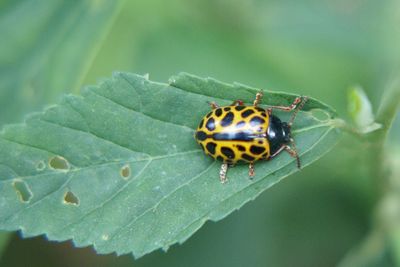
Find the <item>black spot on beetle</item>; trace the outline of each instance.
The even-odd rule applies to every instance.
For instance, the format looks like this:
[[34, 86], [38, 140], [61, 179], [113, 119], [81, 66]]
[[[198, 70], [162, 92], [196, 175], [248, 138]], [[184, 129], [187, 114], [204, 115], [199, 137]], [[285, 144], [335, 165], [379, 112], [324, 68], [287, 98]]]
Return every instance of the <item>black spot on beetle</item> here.
[[227, 112], [231, 110], [231, 108], [229, 107], [225, 107], [224, 110], [225, 111]]
[[204, 141], [207, 137], [207, 134], [203, 131], [200, 131], [196, 132], [196, 139], [200, 141]]
[[200, 122], [198, 127], [199, 129], [203, 127], [204, 121], [204, 119], [202, 119], [201, 122]]
[[236, 128], [240, 128], [245, 126], [246, 122], [245, 124], [245, 121], [241, 121], [236, 124]]
[[266, 112], [262, 112], [261, 115], [263, 117], [267, 117], [267, 116]]
[[206, 147], [208, 151], [212, 154], [215, 154], [216, 144], [217, 143], [212, 142], [208, 142], [210, 143], [207, 143]]
[[209, 118], [212, 114], [214, 112], [209, 112], [206, 116], [206, 118]]
[[210, 131], [216, 130], [215, 129], [215, 122], [214, 118], [210, 118], [210, 120], [209, 118], [206, 124], [206, 128]]
[[250, 148], [250, 152], [257, 155], [262, 154], [264, 151], [265, 153], [265, 149], [264, 147], [256, 146], [252, 145]]
[[250, 161], [254, 161], [255, 159], [255, 158], [245, 153], [243, 155], [242, 153], [242, 158], [247, 160]]
[[229, 126], [233, 122], [234, 114], [232, 112], [228, 112], [221, 121], [220, 124], [223, 127]]
[[222, 154], [224, 154], [227, 158], [232, 159], [235, 157], [234, 151], [231, 149], [227, 147], [222, 147], [221, 150]]
[[265, 158], [269, 157], [269, 153], [267, 152], [263, 154], [262, 157]]
[[218, 118], [219, 117], [222, 115], [222, 110], [223, 109], [219, 108], [215, 110], [215, 114]]
[[246, 118], [255, 112], [254, 111], [253, 109], [249, 109], [247, 110], [246, 110], [241, 114], [242, 118]]
[[240, 111], [244, 109], [246, 107], [244, 106], [237, 106], [234, 108], [238, 111]]
[[265, 120], [260, 117], [256, 116], [254, 117], [250, 120], [250, 125], [254, 127], [255, 126], [257, 126], [265, 123]]
[[263, 142], [264, 141], [260, 140], [259, 139], [258, 144], [263, 144]]
[[262, 112], [266, 111], [264, 109], [259, 107], [255, 107], [256, 110]]
[[245, 147], [241, 145], [237, 145], [237, 149], [240, 151], [246, 151], [246, 148]]

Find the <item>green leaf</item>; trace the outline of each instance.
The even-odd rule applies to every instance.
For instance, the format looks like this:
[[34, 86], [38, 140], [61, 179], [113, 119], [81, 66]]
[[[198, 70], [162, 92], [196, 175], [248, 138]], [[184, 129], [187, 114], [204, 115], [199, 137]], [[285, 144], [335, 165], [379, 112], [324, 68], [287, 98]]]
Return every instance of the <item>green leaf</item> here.
[[[285, 177], [297, 171], [294, 159], [284, 153], [271, 161], [256, 163], [256, 175], [253, 181], [248, 179], [247, 166], [239, 166], [229, 171], [229, 182], [223, 186], [218, 179], [219, 164], [206, 157], [193, 139], [194, 130], [201, 119], [209, 110], [208, 101], [215, 101], [221, 105], [229, 104], [237, 98], [251, 104], [258, 89], [238, 84], [229, 85], [212, 79], [203, 79], [187, 74], [181, 74], [171, 79], [169, 84], [152, 82], [141, 76], [125, 73], [116, 73], [112, 78], [95, 87], [87, 87], [81, 96], [65, 96], [60, 104], [50, 107], [42, 113], [32, 114], [23, 125], [7, 125], [0, 134], [0, 229], [11, 230], [21, 230], [24, 236], [47, 235], [50, 240], [63, 240], [72, 239], [77, 246], [93, 245], [99, 253], [131, 253], [139, 257], [158, 248], [166, 249], [174, 243], [181, 243], [187, 239], [208, 220], [220, 220]], [[336, 128], [335, 112], [324, 104], [311, 98], [304, 107], [294, 125], [293, 131], [303, 165], [307, 165], [316, 160], [334, 146], [341, 134]], [[289, 105], [297, 95], [265, 91], [263, 104]], [[284, 119], [289, 118], [290, 114], [278, 113]]]
[[56, 99], [61, 92], [76, 92], [82, 86], [82, 82], [103, 42], [115, 17], [120, 8], [122, 0], [114, 1], [64, 1], [60, 0], [48, 1], [26, 0], [24, 1], [12, 1], [0, 10], [0, 33], [2, 37], [0, 45], [0, 125], [20, 119], [24, 113], [29, 112]]

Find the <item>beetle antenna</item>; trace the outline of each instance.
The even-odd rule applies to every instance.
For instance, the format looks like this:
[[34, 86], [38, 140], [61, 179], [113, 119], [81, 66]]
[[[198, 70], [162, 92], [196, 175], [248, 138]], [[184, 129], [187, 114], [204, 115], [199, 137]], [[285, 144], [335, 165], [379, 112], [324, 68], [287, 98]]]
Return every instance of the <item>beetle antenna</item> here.
[[292, 115], [289, 121], [288, 125], [291, 126], [293, 123], [298, 113], [304, 106], [308, 99], [308, 97], [307, 96], [303, 96], [302, 98], [301, 96], [302, 100], [298, 106], [297, 106]]

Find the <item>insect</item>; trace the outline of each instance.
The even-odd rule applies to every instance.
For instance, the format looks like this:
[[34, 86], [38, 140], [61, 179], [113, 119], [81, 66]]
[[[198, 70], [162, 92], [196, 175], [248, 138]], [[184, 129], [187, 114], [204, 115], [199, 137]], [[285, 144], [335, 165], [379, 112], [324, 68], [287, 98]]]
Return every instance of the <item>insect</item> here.
[[[291, 127], [299, 110], [303, 107], [307, 100], [307, 97], [297, 97], [290, 106], [270, 106], [265, 109], [258, 106], [263, 96], [263, 92], [258, 92], [252, 106], [244, 105], [243, 101], [239, 100], [234, 101], [231, 105], [220, 107], [214, 102], [209, 103], [212, 110], [201, 121], [195, 133], [195, 138], [198, 143], [206, 154], [222, 162], [221, 168], [219, 174], [221, 183], [227, 182], [227, 172], [229, 168], [240, 162], [249, 163], [249, 177], [252, 178], [255, 174], [254, 165], [256, 161], [272, 159], [283, 151], [287, 151], [292, 157], [296, 158], [298, 169], [301, 166], [300, 159], [297, 152], [294, 140], [291, 135]], [[275, 115], [273, 115], [273, 109], [277, 109], [285, 111], [294, 111], [289, 122], [283, 122]]]

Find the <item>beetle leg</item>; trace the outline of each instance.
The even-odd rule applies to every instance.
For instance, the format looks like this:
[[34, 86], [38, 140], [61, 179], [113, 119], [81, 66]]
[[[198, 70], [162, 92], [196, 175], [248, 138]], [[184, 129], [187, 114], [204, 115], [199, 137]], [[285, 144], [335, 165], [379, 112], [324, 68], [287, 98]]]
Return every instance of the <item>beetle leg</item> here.
[[230, 105], [235, 106], [239, 106], [244, 105], [244, 102], [241, 100], [236, 100]]
[[218, 108], [219, 108], [218, 104], [214, 103], [216, 102], [211, 102], [207, 101], [207, 102], [210, 106], [212, 110]]
[[[293, 157], [296, 158], [297, 163], [297, 167], [300, 169], [301, 168], [301, 164], [300, 159], [297, 152], [295, 148], [291, 148], [291, 147], [287, 145], [283, 145], [272, 155], [271, 155], [269, 159], [271, 159], [278, 155], [280, 153], [284, 150], [288, 152], [292, 158]], [[294, 144], [293, 142], [292, 144]]]
[[285, 111], [290, 111], [294, 110], [297, 106], [302, 100], [302, 98], [300, 97], [296, 97], [292, 104], [289, 106], [269, 106], [268, 111], [268, 112], [272, 112], [272, 109], [279, 109]]
[[263, 96], [263, 92], [261, 91], [259, 91], [256, 95], [256, 97], [253, 103], [254, 106], [256, 106], [260, 103]]
[[223, 163], [221, 166], [220, 173], [219, 171], [220, 178], [220, 182], [223, 184], [227, 182], [227, 176], [226, 176], [228, 168], [228, 163]]
[[270, 156], [270, 159], [274, 158], [276, 156], [284, 150], [286, 146], [284, 145], [280, 147], [275, 153]]
[[254, 179], [253, 178], [255, 174], [255, 171], [254, 164], [252, 161], [249, 165], [249, 175], [250, 179]]
[[[301, 101], [300, 99], [300, 104], [298, 104], [297, 108], [293, 113], [288, 123], [288, 124], [290, 127], [293, 123], [298, 113], [303, 107], [308, 100], [308, 97], [306, 96], [304, 97], [302, 97]], [[294, 143], [293, 140], [292, 142], [295, 149]]]
[[296, 158], [298, 170], [299, 169], [301, 168], [301, 164], [300, 159], [296, 150], [296, 149], [289, 147], [291, 146], [285, 145], [284, 148], [292, 157]]

